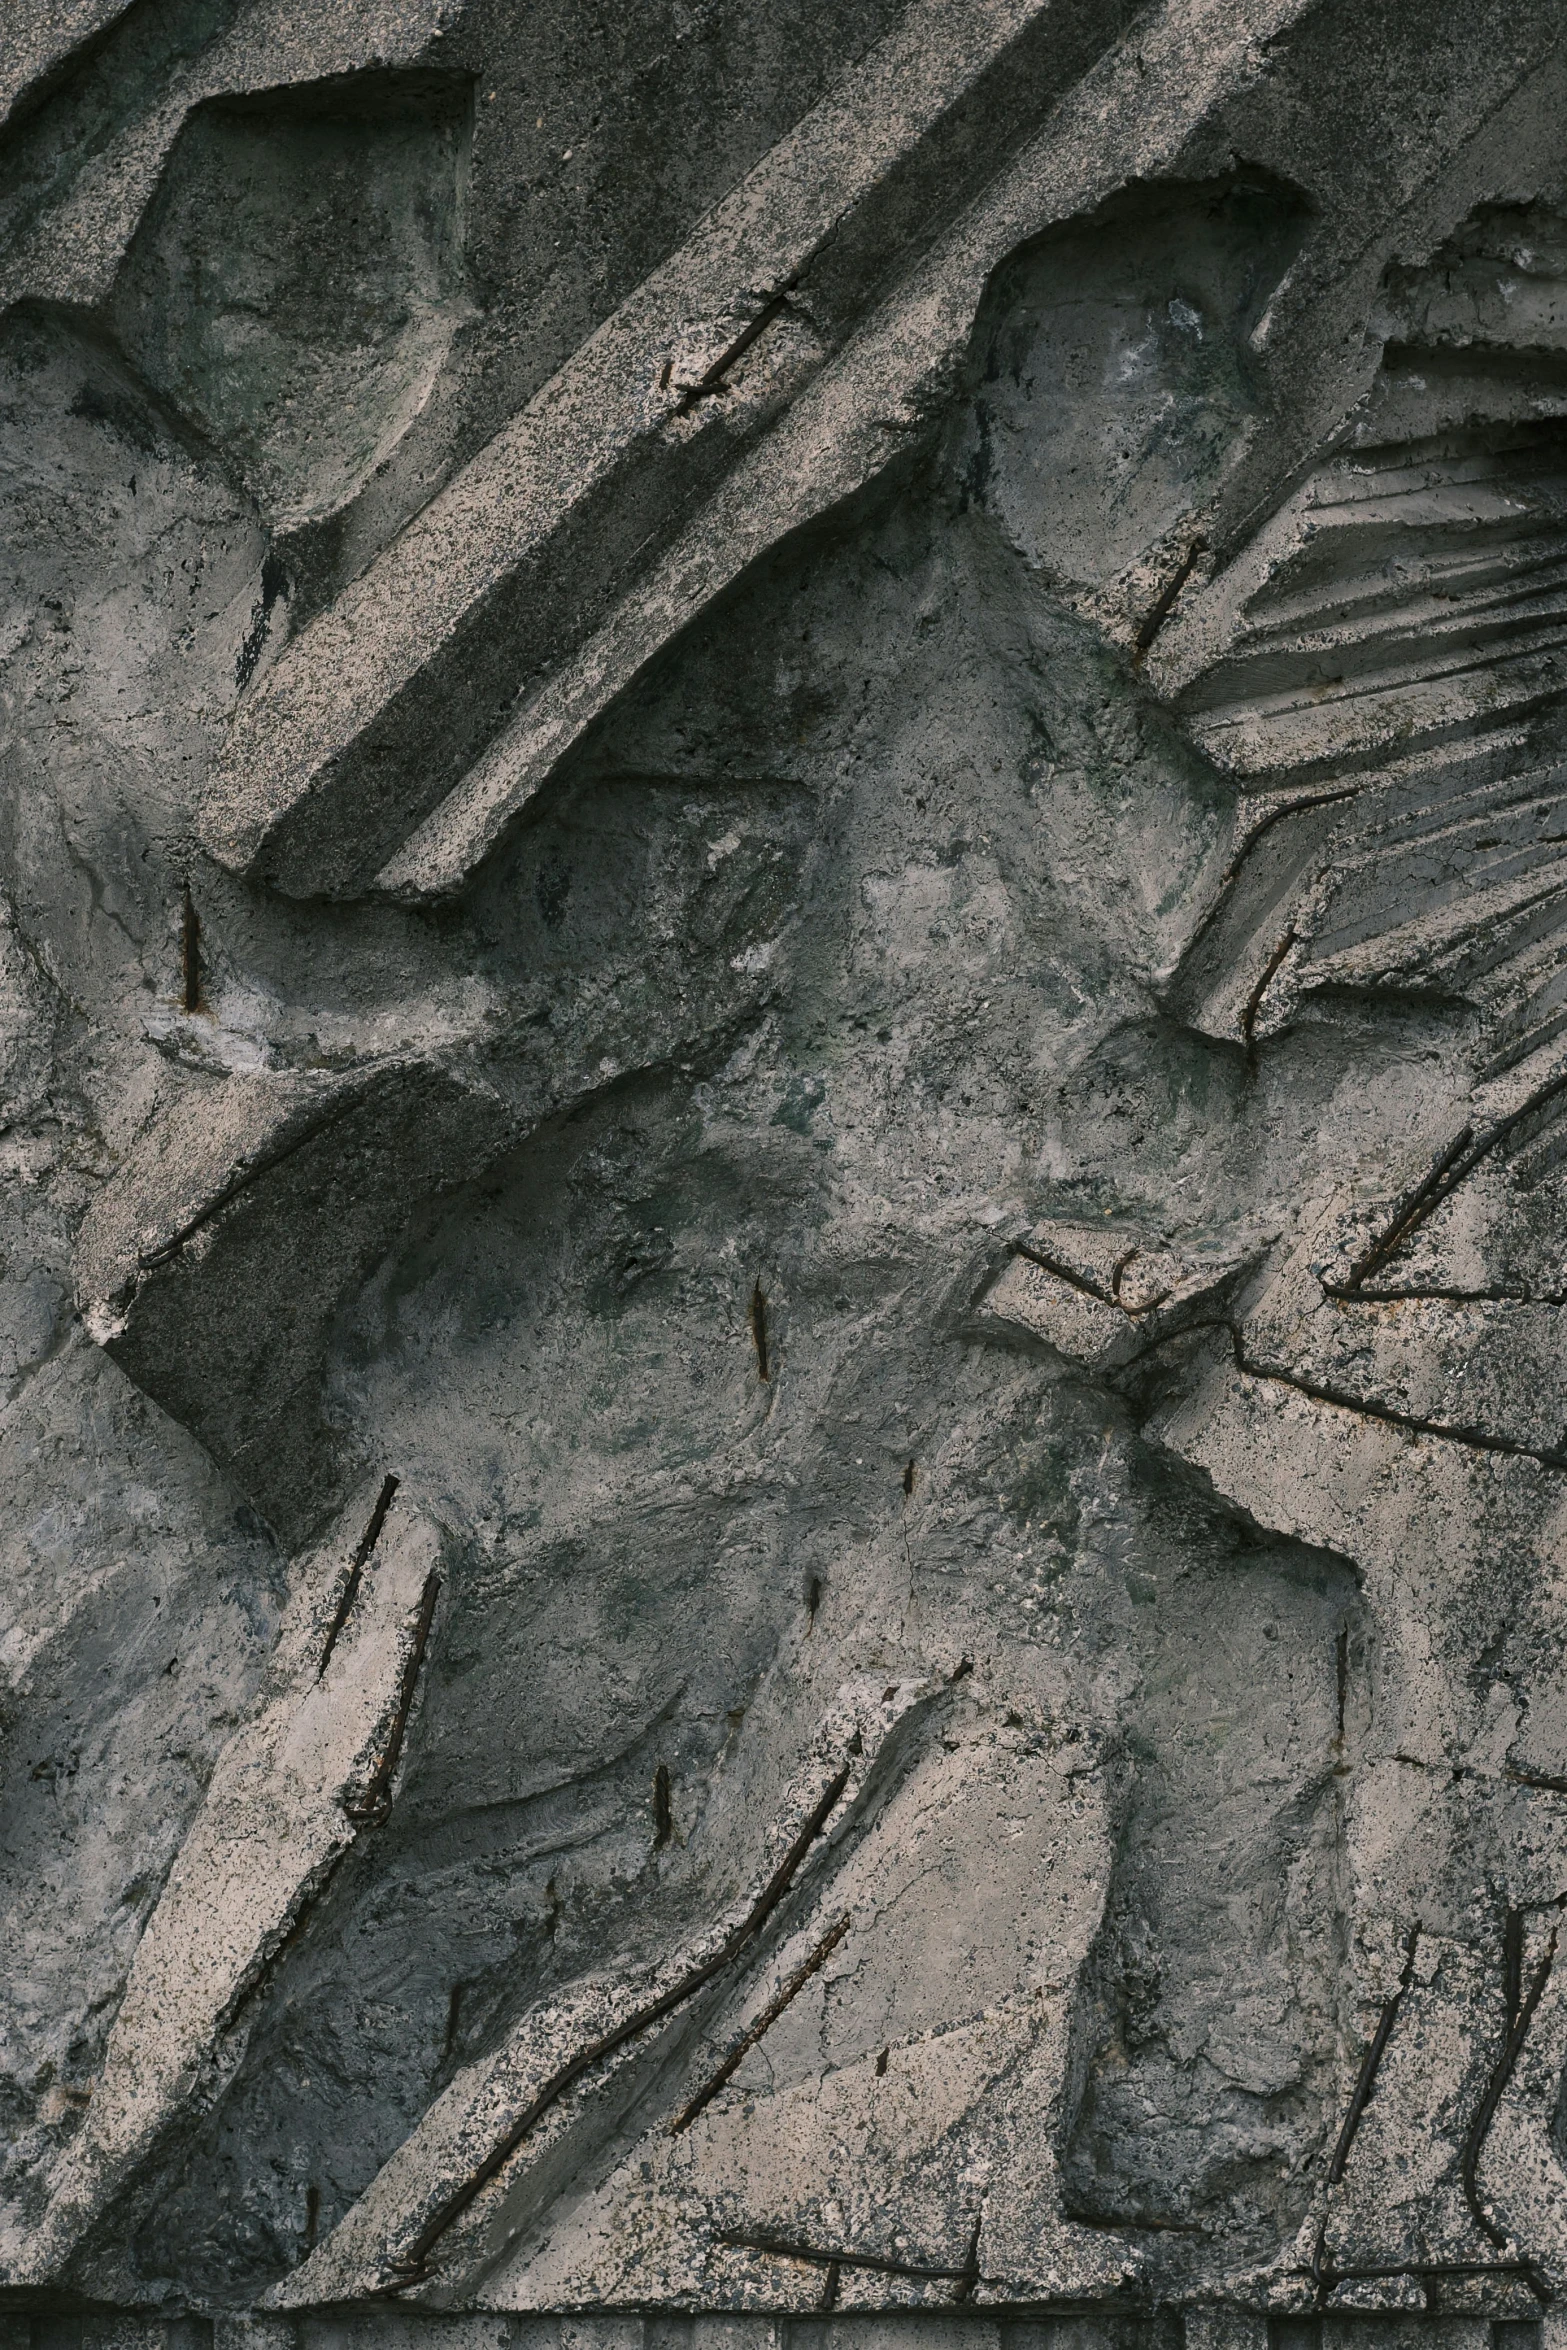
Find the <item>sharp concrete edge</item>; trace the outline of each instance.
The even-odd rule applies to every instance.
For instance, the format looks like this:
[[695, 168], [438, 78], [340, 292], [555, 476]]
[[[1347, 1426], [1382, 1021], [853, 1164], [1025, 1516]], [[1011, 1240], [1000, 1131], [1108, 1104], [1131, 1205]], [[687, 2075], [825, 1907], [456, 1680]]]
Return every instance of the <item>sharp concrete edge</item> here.
[[[780, 288], [811, 318], [812, 269], [885, 174], [917, 153], [958, 102], [1047, 12], [1013, 3], [967, 20], [968, 40], [954, 54], [950, 11], [921, 8], [742, 183], [693, 242], [640, 286], [541, 393], [283, 656], [241, 711], [209, 789], [203, 839], [220, 861], [299, 895], [353, 894], [373, 884], [394, 896], [441, 895], [458, 884], [582, 728], [684, 623], [766, 548], [879, 473], [951, 382], [988, 272], [1018, 238], [1167, 160], [1223, 91], [1256, 70], [1251, 48], [1306, 12], [1312, 0], [1268, 0], [1247, 12], [1213, 6], [1229, 39], [1206, 44], [1191, 8], [1162, 9], [1111, 68], [1094, 67], [1046, 132], [887, 301], [853, 326], [835, 363], [821, 347], [778, 392], [760, 394], [751, 430], [729, 431], [724, 402], [707, 400], [686, 419], [672, 370], [684, 321], [716, 313], [744, 318]], [[465, 710], [457, 734], [479, 766], [448, 809], [427, 817], [427, 783], [399, 780], [397, 751], [374, 730], [429, 726], [428, 696], [438, 696], [450, 727], [464, 671], [435, 674], [488, 612], [499, 587], [543, 554], [619, 475], [635, 551], [675, 539], [580, 647], [514, 657], [508, 699], [541, 653], [544, 676], [513, 719], [498, 705], [490, 733], [512, 726], [506, 742], [484, 744]], [[534, 631], [561, 602], [589, 612], [628, 530], [615, 504], [532, 589]], [[793, 410], [746, 461], [742, 449], [782, 403]], [[1148, 91], [1182, 72], [1169, 111], [1149, 110]], [[680, 531], [682, 508], [706, 487], [710, 504], [699, 523]], [[642, 504], [650, 474], [670, 477], [651, 514]], [[889, 257], [872, 253], [862, 274], [870, 292]], [[374, 855], [423, 824], [401, 855]], [[702, 445], [717, 434], [727, 443], [709, 466]], [[936, 218], [972, 196], [961, 182]]]
[[[528, 2012], [493, 2051], [459, 2073], [323, 2245], [271, 2297], [277, 2308], [302, 2307], [421, 2283], [426, 2262], [489, 2265], [585, 2159], [590, 2142], [621, 2119], [621, 2105], [604, 2091], [615, 2072], [656, 2063], [666, 2043], [685, 2029], [705, 1971], [733, 1941], [736, 1968], [754, 1957], [745, 1928], [792, 1847], [800, 1854], [789, 1888], [818, 1874], [890, 1739], [932, 1694], [921, 1682], [900, 1681], [888, 1688], [869, 1682], [847, 1684], [814, 1735], [811, 1759], [769, 1822], [751, 1884], [692, 1940], [655, 1961], [631, 1961], [573, 1984]], [[588, 2070], [581, 2087], [544, 2110], [492, 2173], [496, 2150], [511, 2145], [519, 2120], [540, 2104], [551, 2080], [642, 2012], [667, 2000], [690, 1980], [694, 1988], [664, 2016]], [[816, 1822], [826, 1798], [831, 1805], [802, 1849], [802, 1825]], [[429, 2248], [410, 2270], [410, 2256], [424, 2242]]]
[[444, 1540], [432, 1521], [401, 1495], [394, 1497], [328, 1665], [322, 1666], [330, 1618], [349, 1576], [349, 1554], [370, 1506], [368, 1495], [351, 1507], [329, 1541], [303, 1561], [260, 1708], [224, 1749], [202, 1805], [138, 1946], [87, 2124], [73, 2143], [43, 2220], [10, 2278], [14, 2284], [41, 2283], [60, 2272], [85, 2233], [154, 2154], [180, 2116], [210, 2099], [244, 2054], [246, 2001], [366, 1824], [364, 1798], [384, 1761], [415, 1654], [431, 1579], [440, 1575]]
[[[783, 351], [774, 377], [685, 414], [676, 362], [684, 321], [727, 311], [739, 328], [778, 288], [812, 321], [812, 264], [871, 190], [877, 172], [908, 161], [980, 74], [1027, 28], [1015, 11], [993, 26], [992, 42], [953, 61], [935, 87], [901, 30], [753, 173], [695, 241], [637, 290], [529, 406], [299, 639], [243, 708], [213, 779], [203, 821], [211, 853], [296, 895], [376, 893], [413, 902], [457, 891], [590, 725], [672, 638], [774, 544], [872, 482], [915, 439], [951, 393], [987, 276], [1021, 239], [1093, 206], [1122, 183], [1168, 171], [1212, 108], [1256, 77], [1268, 44], [1313, 10], [1317, 0], [1214, 1], [1209, 9], [1158, 8], [1043, 109], [1047, 121], [979, 194], [961, 186], [931, 249], [896, 286], [850, 319], [835, 353], [832, 334]], [[522, 636], [488, 720], [457, 725], [461, 772], [445, 789], [400, 783], [393, 731], [428, 728], [427, 697], [444, 702], [449, 734], [461, 665], [436, 675], [488, 602], [555, 548], [520, 607]], [[566, 581], [585, 634], [551, 652], [540, 635]], [[1294, 425], [1274, 464], [1281, 490], [1323, 418], [1314, 408]], [[1361, 254], [1335, 295], [1351, 306], [1375, 284], [1381, 253]], [[1275, 331], [1273, 348], [1321, 335], [1321, 305]], [[867, 167], [850, 175], [822, 164], [863, 136]], [[1464, 176], [1464, 154], [1435, 153], [1430, 180]], [[811, 212], [798, 196], [814, 162], [825, 184]], [[598, 521], [588, 511], [612, 475], [621, 483]], [[863, 135], [890, 116], [907, 143]], [[597, 622], [605, 583], [623, 582]]]

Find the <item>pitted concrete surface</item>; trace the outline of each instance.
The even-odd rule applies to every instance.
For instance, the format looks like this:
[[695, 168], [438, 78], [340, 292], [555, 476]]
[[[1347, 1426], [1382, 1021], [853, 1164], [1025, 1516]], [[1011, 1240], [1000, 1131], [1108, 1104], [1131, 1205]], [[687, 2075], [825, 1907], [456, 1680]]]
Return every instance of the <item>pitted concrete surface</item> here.
[[38, 8], [0, 38], [0, 1543], [0, 2350], [970, 2350], [1562, 2350], [1567, 2338], [1567, 1382], [1567, 52], [1548, 0], [948, 0], [752, 1], [143, 0]]

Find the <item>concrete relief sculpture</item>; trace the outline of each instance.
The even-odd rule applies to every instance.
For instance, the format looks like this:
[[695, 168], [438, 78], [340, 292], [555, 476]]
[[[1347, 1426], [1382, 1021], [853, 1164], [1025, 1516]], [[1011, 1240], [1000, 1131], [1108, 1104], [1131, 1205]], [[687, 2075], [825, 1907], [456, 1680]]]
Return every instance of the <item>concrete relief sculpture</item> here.
[[265, 2335], [854, 2330], [857, 2320], [1134, 2343], [1555, 2339], [1567, 2310], [1567, 1381], [1567, 59], [1553, 6], [1019, 0], [515, 12], [492, 0], [61, 6], [18, 37], [0, 165], [4, 1080], [4, 2324]]

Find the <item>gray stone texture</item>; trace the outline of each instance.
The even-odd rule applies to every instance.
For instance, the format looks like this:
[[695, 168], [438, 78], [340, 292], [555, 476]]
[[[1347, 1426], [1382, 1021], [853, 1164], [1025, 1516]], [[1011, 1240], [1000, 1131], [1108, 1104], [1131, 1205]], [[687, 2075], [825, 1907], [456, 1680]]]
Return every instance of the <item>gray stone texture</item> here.
[[0, 35], [0, 2350], [1567, 2350], [1567, 1370], [1567, 26], [1552, 0], [973, 0], [28, 0]]

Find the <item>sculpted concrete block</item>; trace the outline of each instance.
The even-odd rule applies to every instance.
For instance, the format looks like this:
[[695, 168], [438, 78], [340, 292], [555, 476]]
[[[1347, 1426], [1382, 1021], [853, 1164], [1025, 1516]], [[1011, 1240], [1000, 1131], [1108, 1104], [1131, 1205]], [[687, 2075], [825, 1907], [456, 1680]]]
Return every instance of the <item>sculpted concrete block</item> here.
[[50, 2350], [906, 2350], [1557, 2350], [1567, 2335], [1567, 1591], [1567, 1193], [1567, 57], [1547, 0], [1006, 0], [506, 8], [499, 0], [61, 0], [0, 42], [0, 885], [0, 1769], [0, 2334]]

